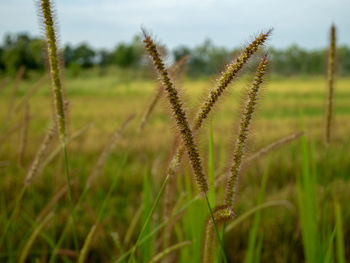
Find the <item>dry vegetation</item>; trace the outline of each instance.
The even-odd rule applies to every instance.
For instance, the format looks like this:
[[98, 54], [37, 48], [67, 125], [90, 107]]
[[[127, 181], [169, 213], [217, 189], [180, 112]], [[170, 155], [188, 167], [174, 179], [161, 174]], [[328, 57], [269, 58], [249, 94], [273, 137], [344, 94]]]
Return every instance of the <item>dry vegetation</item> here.
[[[51, 83], [45, 75], [36, 82], [22, 79], [24, 68], [19, 69], [16, 79], [7, 84], [1, 90], [0, 114], [2, 119], [0, 161], [0, 261], [9, 262], [258, 262], [345, 262], [349, 257], [350, 212], [348, 208], [350, 163], [347, 157], [350, 144], [348, 136], [349, 105], [348, 78], [338, 79], [335, 88], [334, 81], [336, 58], [335, 26], [332, 26], [329, 58], [328, 85], [322, 77], [280, 79], [274, 78], [264, 82], [269, 60], [268, 54], [260, 56], [271, 31], [258, 35], [219, 75], [215, 81], [205, 80], [180, 80], [185, 72], [186, 57], [169, 67], [165, 65], [156, 44], [148, 34], [144, 33], [145, 52], [149, 55], [160, 82], [144, 79], [122, 82], [119, 75], [110, 74], [100, 78], [92, 71], [85, 77], [65, 80], [66, 92], [62, 88], [64, 72], [60, 65], [50, 1], [41, 0], [41, 10], [45, 27]], [[239, 72], [246, 67], [255, 68], [251, 73], [243, 76]]]

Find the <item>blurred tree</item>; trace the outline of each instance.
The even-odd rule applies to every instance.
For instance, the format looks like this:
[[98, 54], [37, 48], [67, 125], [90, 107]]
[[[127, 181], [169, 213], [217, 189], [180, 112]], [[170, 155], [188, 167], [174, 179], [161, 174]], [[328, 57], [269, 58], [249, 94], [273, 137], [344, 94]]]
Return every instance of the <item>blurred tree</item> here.
[[[63, 59], [67, 68], [71, 70], [72, 76], [78, 75], [83, 69], [98, 66], [102, 69], [101, 73], [106, 72], [108, 66], [112, 65], [116, 65], [121, 68], [130, 68], [140, 70], [146, 69], [147, 65], [144, 54], [142, 41], [139, 36], [135, 36], [130, 42], [118, 44], [113, 50], [102, 50], [96, 51], [87, 44], [83, 43], [75, 47], [70, 45], [66, 45], [63, 50]], [[0, 50], [0, 71], [1, 71], [11, 76], [15, 75], [20, 66], [25, 66], [27, 70], [41, 70], [44, 68], [45, 56], [42, 39], [37, 38], [33, 38], [24, 33], [14, 35], [7, 34], [4, 38]], [[271, 67], [271, 72], [280, 75], [314, 74], [316, 75], [325, 74], [327, 57], [327, 49], [308, 50], [301, 48], [296, 45], [293, 45], [285, 49], [268, 48]], [[221, 47], [216, 46], [207, 38], [203, 43], [193, 48], [189, 48], [185, 46], [180, 46], [176, 48], [171, 52], [172, 58], [176, 61], [186, 55], [190, 55], [188, 63], [188, 72], [190, 76], [195, 77], [217, 74], [220, 69], [234, 57], [239, 55], [236, 49], [231, 50]], [[340, 75], [350, 74], [350, 47], [346, 46], [339, 46], [337, 54], [337, 70]], [[164, 46], [158, 45], [161, 52], [165, 57], [168, 52]]]
[[20, 66], [24, 66], [31, 69], [43, 69], [44, 61], [44, 54], [43, 43], [40, 39], [36, 38], [31, 38], [26, 34], [22, 33], [14, 36], [8, 35], [5, 36], [4, 46], [3, 44], [1, 55], [1, 60], [4, 68], [7, 74], [14, 76]]

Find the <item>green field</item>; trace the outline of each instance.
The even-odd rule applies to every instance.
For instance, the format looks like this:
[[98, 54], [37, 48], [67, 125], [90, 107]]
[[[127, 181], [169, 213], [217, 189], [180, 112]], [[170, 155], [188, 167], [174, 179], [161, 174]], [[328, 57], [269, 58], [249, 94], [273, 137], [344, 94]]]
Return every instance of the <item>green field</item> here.
[[[36, 77], [21, 82], [17, 93], [13, 96], [13, 80], [0, 90], [1, 143], [0, 154], [0, 235], [3, 240], [0, 249], [0, 262], [18, 262], [28, 247], [27, 262], [75, 262], [92, 226], [99, 221], [87, 253], [88, 262], [113, 262], [126, 253], [134, 244], [161, 187], [167, 167], [177, 141], [176, 130], [166, 99], [161, 99], [142, 132], [137, 132], [140, 121], [159, 85], [156, 81], [114, 71], [101, 76], [93, 72], [84, 72], [77, 78], [67, 77], [64, 81], [67, 102], [69, 136], [78, 135], [69, 141], [68, 150], [70, 172], [73, 185], [73, 202], [76, 206], [75, 215], [78, 245], [75, 249], [72, 229], [69, 224], [70, 214], [62, 151], [52, 156], [33, 183], [26, 190], [13, 219], [10, 218], [22, 189], [26, 173], [52, 121], [53, 106], [49, 81], [44, 82], [28, 101], [30, 117], [25, 148], [22, 147], [24, 106], [14, 111], [40, 78]], [[350, 78], [339, 78], [336, 82], [333, 134], [331, 144], [327, 147], [323, 144], [326, 91], [325, 77], [281, 77], [271, 76], [265, 81], [248, 140], [247, 156], [272, 143], [293, 133], [304, 131], [304, 136], [283, 146], [251, 163], [241, 176], [236, 208], [235, 227], [224, 235], [224, 248], [230, 262], [301, 262], [306, 260], [310, 262], [342, 262], [343, 255], [350, 261], [350, 212], [348, 203], [350, 199], [349, 125], [350, 117]], [[174, 212], [185, 208], [175, 216], [171, 216], [164, 226], [136, 249], [136, 262], [147, 262], [166, 248], [179, 243], [182, 247], [175, 252], [162, 256], [163, 262], [201, 262], [204, 225], [209, 216], [204, 199], [192, 200], [197, 191], [188, 161], [185, 157], [178, 174], [169, 184], [171, 199], [162, 198], [145, 230], [143, 237], [162, 226], [164, 208]], [[252, 78], [245, 76], [232, 84], [202, 128], [199, 139], [200, 151], [206, 171], [219, 177], [232, 160], [232, 153], [246, 91]], [[185, 107], [190, 116], [194, 115], [203, 98], [213, 86], [214, 78], [178, 81]], [[130, 114], [137, 114], [124, 131], [89, 191], [84, 193], [84, 185], [101, 153], [115, 131]], [[216, 204], [221, 203], [224, 185], [220, 185], [215, 194]], [[45, 160], [60, 146], [57, 138], [50, 148]], [[1, 234], [10, 220], [11, 224], [6, 235]], [[266, 204], [266, 208], [256, 210], [262, 203]], [[246, 213], [253, 209], [254, 213], [246, 217]], [[19, 161], [19, 154], [23, 154], [23, 160]]]

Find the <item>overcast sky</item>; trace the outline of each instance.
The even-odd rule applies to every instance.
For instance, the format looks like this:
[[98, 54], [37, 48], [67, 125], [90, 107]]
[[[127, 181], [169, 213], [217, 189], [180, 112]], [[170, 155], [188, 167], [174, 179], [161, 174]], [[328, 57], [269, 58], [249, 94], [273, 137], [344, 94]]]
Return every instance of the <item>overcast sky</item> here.
[[[73, 0], [57, 0], [55, 4], [59, 27], [61, 45], [67, 43], [76, 44], [84, 41], [96, 48], [113, 48], [117, 42], [130, 41], [135, 34], [139, 34], [141, 26], [149, 30], [157, 40], [171, 48], [182, 44], [193, 47], [203, 42], [205, 38], [210, 38], [214, 44], [230, 48], [240, 46], [250, 40], [254, 35], [273, 26], [274, 32], [270, 42], [272, 46], [284, 48], [294, 43], [306, 48], [318, 48], [327, 46], [329, 28], [332, 22], [336, 24], [338, 31], [338, 43], [350, 45], [350, 0], [216, 0]], [[43, 35], [39, 25], [36, 8], [37, 0], [0, 0], [0, 35], [1, 41], [7, 32], [28, 32], [33, 35]]]

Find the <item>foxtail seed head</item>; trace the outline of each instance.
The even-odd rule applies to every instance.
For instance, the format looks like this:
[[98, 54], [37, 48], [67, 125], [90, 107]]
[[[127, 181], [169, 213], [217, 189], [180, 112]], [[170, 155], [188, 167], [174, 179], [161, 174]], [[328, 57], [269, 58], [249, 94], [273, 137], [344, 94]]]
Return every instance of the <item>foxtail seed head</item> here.
[[166, 92], [174, 117], [176, 121], [177, 128], [180, 133], [188, 154], [196, 179], [199, 188], [202, 193], [207, 193], [208, 189], [208, 185], [207, 180], [204, 174], [198, 149], [195, 143], [193, 134], [189, 126], [185, 111], [183, 109], [182, 104], [177, 91], [174, 86], [169, 77], [169, 75], [162, 61], [156, 46], [150, 37], [145, 32], [145, 37], [144, 41], [146, 49], [150, 56], [158, 73], [161, 82], [163, 87]]
[[249, 46], [247, 46], [237, 59], [232, 63], [226, 66], [226, 68], [217, 81], [215, 88], [211, 90], [208, 97], [203, 104], [200, 109], [197, 115], [194, 123], [193, 130], [196, 131], [200, 128], [202, 123], [207, 117], [216, 102], [222, 94], [233, 79], [247, 62], [250, 57], [258, 50], [259, 46], [263, 45], [272, 31], [273, 30], [269, 30], [268, 32], [260, 34]]
[[64, 107], [64, 102], [60, 71], [55, 31], [51, 5], [50, 0], [41, 0], [41, 10], [43, 15], [47, 42], [48, 53], [48, 57], [52, 82], [52, 87], [57, 120], [60, 140], [65, 143], [66, 137], [66, 121]]
[[328, 93], [326, 105], [326, 125], [325, 138], [326, 144], [330, 144], [331, 134], [331, 130], [333, 119], [333, 111], [334, 89], [334, 83], [335, 67], [336, 45], [336, 30], [335, 25], [332, 25], [331, 30], [330, 39], [330, 43], [328, 59]]
[[[202, 262], [205, 263], [212, 263], [215, 254], [216, 244], [217, 239], [215, 235], [215, 230], [214, 225], [212, 221], [212, 217], [208, 218], [205, 231], [205, 235], [202, 256]], [[223, 205], [224, 206], [219, 206], [215, 208], [214, 207], [213, 213], [214, 219], [217, 225], [217, 226], [230, 220], [234, 218], [234, 213], [232, 209], [230, 207]]]
[[226, 187], [225, 204], [230, 207], [232, 206], [236, 191], [238, 182], [238, 177], [240, 172], [242, 161], [244, 155], [246, 143], [249, 132], [250, 123], [254, 112], [257, 100], [258, 92], [262, 82], [266, 69], [268, 60], [267, 59], [267, 53], [262, 59], [259, 65], [252, 85], [248, 93], [247, 101], [246, 102], [242, 116], [239, 128], [239, 132], [237, 137], [235, 146], [234, 150], [233, 163], [231, 170], [231, 175], [228, 180]]
[[[244, 50], [240, 55], [233, 63], [228, 65], [225, 70], [217, 81], [216, 85], [214, 89], [209, 92], [208, 98], [204, 102], [200, 108], [198, 113], [194, 121], [193, 128], [194, 133], [199, 130], [203, 122], [207, 117], [213, 107], [233, 79], [238, 73], [251, 56], [258, 50], [259, 46], [263, 45], [266, 40], [272, 31], [273, 30], [269, 30], [268, 32], [261, 34], [247, 47]], [[168, 174], [173, 174], [176, 172], [176, 168], [179, 166], [177, 162], [180, 162], [182, 154], [184, 150], [182, 145], [180, 145], [177, 150], [168, 168]]]

